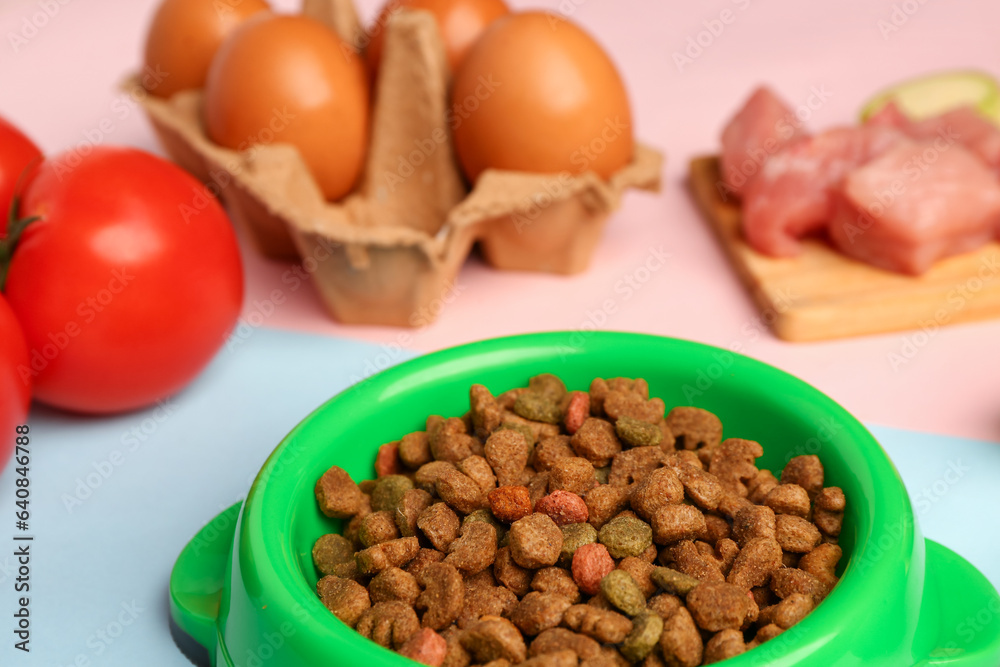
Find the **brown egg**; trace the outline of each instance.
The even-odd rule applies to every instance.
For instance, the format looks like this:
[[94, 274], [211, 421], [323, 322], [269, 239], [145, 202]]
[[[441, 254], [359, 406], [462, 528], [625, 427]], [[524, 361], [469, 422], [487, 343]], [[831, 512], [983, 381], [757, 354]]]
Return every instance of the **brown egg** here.
[[298, 149], [326, 198], [335, 201], [350, 192], [361, 173], [369, 135], [367, 78], [360, 58], [327, 26], [308, 17], [266, 14], [250, 19], [227, 39], [219, 50], [208, 75], [203, 108], [206, 131], [213, 141], [230, 149], [244, 150], [255, 144], [290, 143]]
[[369, 68], [373, 73], [377, 71], [380, 62], [386, 26], [391, 15], [401, 9], [416, 9], [427, 10], [434, 15], [443, 40], [450, 69], [455, 71], [473, 44], [487, 27], [494, 21], [502, 16], [509, 14], [509, 9], [503, 0], [389, 0], [383, 8], [369, 31], [371, 39], [366, 51], [366, 57]]
[[634, 147], [631, 114], [626, 90], [616, 68], [602, 48], [584, 31], [561, 17], [539, 12], [527, 12], [498, 19], [477, 41], [456, 74], [452, 92], [453, 126], [458, 156], [468, 178], [473, 182], [485, 168], [545, 173], [593, 171], [605, 179], [631, 161]]
[[150, 93], [166, 98], [181, 90], [202, 88], [213, 57], [224, 39], [246, 19], [256, 13], [270, 9], [265, 0], [164, 0], [158, 7], [150, 27], [146, 42], [142, 84]]

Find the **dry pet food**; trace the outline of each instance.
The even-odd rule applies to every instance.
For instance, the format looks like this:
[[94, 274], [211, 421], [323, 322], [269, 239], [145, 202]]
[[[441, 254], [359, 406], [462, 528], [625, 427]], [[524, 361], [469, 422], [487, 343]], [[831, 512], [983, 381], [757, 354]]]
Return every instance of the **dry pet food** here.
[[468, 667], [475, 664], [544, 666], [635, 664], [692, 667], [719, 662], [751, 650], [791, 628], [822, 602], [838, 582], [839, 540], [847, 502], [841, 488], [825, 486], [824, 468], [818, 456], [793, 457], [779, 474], [756, 466], [764, 448], [755, 441], [722, 437], [722, 421], [704, 409], [682, 406], [668, 410], [641, 379], [599, 378], [585, 391], [569, 391], [560, 379], [548, 374], [531, 378], [527, 386], [495, 395], [482, 384], [470, 388], [470, 412], [460, 417], [429, 416], [424, 429], [377, 447], [375, 479], [357, 483], [342, 469], [333, 465], [315, 484], [318, 509], [330, 519], [344, 519], [343, 532], [321, 535], [312, 548], [320, 601], [335, 617], [382, 646], [427, 666]]

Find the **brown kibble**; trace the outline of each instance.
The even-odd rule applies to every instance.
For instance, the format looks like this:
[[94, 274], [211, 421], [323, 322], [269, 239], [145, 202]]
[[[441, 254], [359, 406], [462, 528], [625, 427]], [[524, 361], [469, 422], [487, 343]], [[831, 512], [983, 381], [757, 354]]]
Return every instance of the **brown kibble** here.
[[635, 557], [626, 557], [619, 562], [618, 568], [630, 574], [645, 597], [648, 598], [656, 592], [657, 586], [651, 579], [651, 575], [655, 567], [652, 563], [640, 559]]
[[591, 638], [564, 628], [552, 628], [539, 634], [531, 644], [530, 651], [530, 656], [539, 656], [569, 650], [576, 654], [581, 660], [588, 660], [596, 658], [601, 654], [601, 648], [597, 641]]
[[688, 465], [683, 465], [678, 472], [678, 477], [683, 486], [687, 496], [702, 510], [711, 511], [716, 510], [723, 493], [723, 486], [714, 475]]
[[510, 411], [504, 413], [503, 422], [500, 429], [511, 429], [519, 431], [524, 435], [529, 446], [533, 446], [542, 438], [554, 436], [560, 434], [560, 429], [558, 425], [525, 419], [514, 412]]
[[565, 435], [544, 437], [536, 446], [533, 455], [533, 465], [537, 471], [549, 471], [563, 459], [577, 456], [570, 445], [570, 437]]
[[772, 575], [770, 583], [770, 589], [779, 598], [784, 599], [795, 593], [807, 595], [817, 604], [826, 596], [827, 588], [821, 581], [811, 574], [801, 569], [785, 567], [775, 571]]
[[758, 471], [757, 475], [747, 483], [748, 494], [747, 498], [754, 504], [759, 505], [763, 503], [768, 493], [779, 484], [777, 478], [768, 469], [763, 469]]
[[364, 517], [358, 532], [358, 539], [365, 548], [400, 538], [399, 532], [392, 512], [384, 511], [376, 511]]
[[453, 417], [448, 419], [428, 419], [428, 443], [432, 456], [435, 460], [455, 463], [472, 455], [481, 453], [478, 441], [466, 432], [466, 425], [462, 419]]
[[425, 568], [430, 564], [442, 562], [446, 556], [446, 554], [435, 549], [421, 548], [416, 555], [403, 569], [407, 572], [411, 574], [419, 581]]
[[519, 663], [525, 660], [527, 656], [527, 650], [523, 638], [517, 628], [509, 620], [494, 616], [484, 616], [480, 620], [466, 628], [460, 640], [464, 648], [480, 663], [486, 663], [493, 660], [507, 660], [512, 663]]
[[608, 521], [628, 506], [629, 498], [628, 488], [608, 485], [600, 485], [588, 492], [585, 499], [588, 509], [590, 525], [599, 530]]
[[670, 618], [665, 620], [660, 642], [660, 648], [664, 659], [667, 665], [679, 667], [696, 667], [701, 664], [703, 653], [703, 644], [701, 636], [690, 614], [686, 608], [680, 607]]
[[798, 568], [812, 575], [822, 583], [828, 591], [834, 587], [838, 580], [835, 574], [835, 569], [842, 555], [842, 550], [838, 545], [825, 543], [818, 546], [799, 560]]
[[748, 492], [745, 484], [757, 475], [758, 471], [755, 465], [756, 459], [763, 455], [763, 450], [760, 444], [755, 441], [734, 438], [730, 438], [722, 442], [718, 447], [713, 450], [709, 467], [709, 472], [716, 476], [723, 486], [745, 498]]
[[[813, 521], [818, 528], [826, 537], [835, 538], [839, 536], [842, 529], [844, 514], [843, 512], [831, 512], [817, 508], [814, 510]], [[836, 542], [836, 538], [831, 541]]]
[[445, 503], [441, 502], [432, 505], [419, 514], [417, 522], [418, 528], [437, 550], [446, 552], [452, 541], [457, 538], [460, 527], [460, 520], [453, 510]]
[[369, 594], [373, 603], [389, 601], [400, 601], [412, 607], [421, 591], [416, 578], [411, 574], [397, 567], [392, 567], [384, 570], [374, 577], [369, 584]]
[[416, 470], [433, 460], [426, 431], [419, 431], [405, 435], [400, 441], [398, 447], [398, 454], [401, 461], [406, 467], [412, 470]]
[[662, 593], [649, 599], [647, 603], [647, 609], [659, 615], [665, 620], [674, 614], [683, 605], [683, 601], [677, 596], [669, 593]]
[[842, 529], [846, 501], [842, 490], [838, 487], [829, 487], [824, 489], [815, 496], [814, 506], [813, 521], [823, 534], [835, 538], [839, 536]]
[[526, 485], [529, 491], [529, 495], [532, 505], [543, 497], [548, 493], [550, 477], [550, 471], [533, 474], [529, 477]]
[[802, 517], [786, 514], [778, 514], [776, 518], [776, 539], [783, 550], [795, 553], [807, 553], [817, 546], [821, 540], [820, 531], [811, 523]]
[[797, 568], [798, 562], [802, 554], [785, 551], [783, 553], [782, 560], [783, 568]]
[[750, 505], [736, 513], [733, 519], [732, 532], [732, 539], [742, 548], [751, 540], [759, 538], [769, 538], [774, 539], [776, 534], [776, 519], [774, 511], [770, 507], [758, 505]]
[[684, 488], [675, 471], [669, 468], [659, 468], [649, 473], [639, 482], [632, 487], [630, 493], [630, 503], [632, 508], [638, 515], [647, 520], [651, 520], [658, 509], [667, 505], [680, 503], [684, 496]]
[[562, 532], [553, 520], [545, 514], [534, 513], [512, 523], [509, 533], [510, 554], [516, 563], [525, 569], [536, 569], [553, 565], [558, 561], [562, 546], [563, 537]]
[[650, 447], [640, 446], [625, 450], [614, 457], [611, 466], [608, 483], [617, 486], [627, 486], [635, 482], [641, 481], [645, 476], [662, 465], [666, 456], [659, 447]]
[[588, 460], [594, 467], [600, 467], [608, 465], [614, 456], [621, 451], [621, 445], [616, 436], [614, 426], [609, 422], [595, 418], [587, 418], [578, 431], [572, 436], [571, 445], [578, 456]]
[[565, 490], [558, 489], [542, 498], [535, 504], [534, 511], [549, 516], [560, 527], [568, 524], [583, 523], [589, 519], [589, 513], [586, 503], [579, 495]]
[[399, 654], [416, 662], [432, 667], [441, 667], [447, 654], [447, 642], [443, 637], [430, 628], [423, 628], [413, 635], [399, 650]]
[[632, 630], [632, 621], [627, 617], [615, 611], [600, 609], [590, 605], [578, 604], [568, 608], [563, 617], [563, 622], [569, 629], [587, 636], [601, 643], [612, 643], [616, 644], [622, 642]]
[[[499, 616], [508, 617], [518, 603], [518, 598], [513, 592], [502, 586], [491, 586], [487, 580], [485, 584], [466, 579], [463, 609], [457, 621], [459, 628], [465, 628], [474, 623], [484, 616]], [[473, 575], [473, 579], [477, 577], [482, 575]]]
[[564, 418], [564, 423], [567, 432], [571, 435], [575, 434], [590, 415], [591, 405], [590, 396], [584, 392], [575, 391], [570, 394], [569, 400], [567, 403]]
[[713, 544], [719, 540], [730, 538], [732, 531], [730, 523], [720, 516], [706, 513], [705, 515], [706, 531], [704, 539], [708, 542]]
[[398, 455], [398, 442], [382, 444], [378, 450], [374, 467], [378, 478], [389, 475], [397, 474], [401, 472], [401, 464]]
[[[770, 605], [776, 603], [778, 599], [769, 587], [755, 587], [750, 590], [751, 596], [759, 609]], [[772, 580], [771, 584], [773, 585], [775, 580], [786, 568], [781, 568], [772, 574]]]
[[846, 507], [846, 501], [843, 491], [838, 487], [827, 487], [817, 494], [815, 500], [815, 504], [817, 508], [833, 512], [843, 512]]
[[548, 567], [537, 571], [531, 581], [531, 589], [538, 592], [561, 596], [565, 598], [573, 605], [580, 600], [580, 592], [578, 587], [567, 570], [560, 567]]
[[707, 532], [704, 516], [697, 508], [689, 505], [665, 505], [656, 510], [652, 518], [652, 533], [654, 542], [663, 545], [671, 544], [683, 540], [689, 540], [699, 538]]
[[648, 399], [648, 383], [643, 379], [618, 378], [605, 379], [597, 378], [591, 382], [590, 389], [591, 403], [593, 414], [598, 415], [604, 414], [604, 403], [609, 393], [613, 391], [634, 393], [643, 399]]
[[521, 663], [521, 667], [578, 667], [578, 657], [572, 650], [564, 650], [540, 655], [527, 659], [525, 662]]
[[699, 408], [682, 406], [672, 408], [666, 419], [666, 424], [674, 438], [676, 447], [691, 450], [701, 448], [711, 449], [720, 445], [722, 433], [722, 424], [718, 417], [710, 412]]
[[740, 549], [736, 542], [728, 538], [724, 538], [716, 542], [714, 558], [718, 561], [721, 570], [724, 575], [728, 575]]
[[533, 591], [525, 595], [511, 613], [511, 620], [524, 635], [534, 636], [547, 629], [555, 627], [561, 623], [565, 612], [572, 604], [566, 597]]
[[761, 610], [759, 616], [760, 622], [765, 624], [772, 623], [784, 629], [790, 628], [811, 612], [814, 607], [813, 597], [798, 593], [793, 593], [776, 604]]
[[436, 630], [442, 630], [456, 621], [463, 608], [464, 600], [464, 581], [456, 568], [446, 563], [436, 563], [426, 566], [417, 581], [424, 587], [414, 606], [418, 609], [425, 609], [421, 625]]
[[456, 463], [458, 470], [476, 482], [484, 496], [497, 487], [497, 483], [496, 478], [491, 467], [485, 458], [476, 454]]
[[356, 629], [363, 636], [387, 648], [399, 649], [420, 630], [420, 623], [413, 608], [401, 602], [394, 601], [376, 603], [369, 609], [362, 614], [358, 621]]
[[590, 461], [581, 457], [568, 457], [560, 460], [559, 464], [551, 469], [548, 474], [548, 491], [564, 490], [584, 496], [597, 485], [594, 468]]
[[745, 590], [768, 583], [772, 572], [782, 567], [782, 551], [780, 545], [772, 538], [756, 538], [749, 541], [742, 549], [734, 562], [727, 578], [728, 583], [739, 586]]
[[476, 436], [484, 440], [502, 424], [503, 410], [495, 398], [484, 385], [473, 384], [470, 389], [470, 401], [472, 420]]
[[596, 595], [600, 589], [600, 581], [609, 573], [615, 569], [615, 564], [605, 545], [597, 543], [580, 546], [574, 554], [571, 567], [573, 580], [582, 591], [590, 595]]
[[401, 537], [411, 537], [417, 535], [417, 521], [422, 512], [428, 508], [433, 502], [430, 494], [422, 489], [410, 489], [404, 493], [394, 511], [394, 520]]
[[780, 484], [794, 484], [800, 486], [807, 492], [810, 499], [814, 498], [823, 488], [824, 480], [824, 468], [818, 456], [812, 455], [802, 455], [791, 458], [781, 473]]
[[720, 582], [725, 581], [725, 577], [718, 566], [713, 560], [705, 558], [698, 550], [692, 541], [686, 540], [664, 548], [663, 552], [667, 557], [665, 564], [672, 565], [673, 569], [702, 581], [713, 581]]
[[465, 523], [462, 527], [458, 538], [451, 542], [445, 562], [466, 573], [475, 573], [483, 571], [492, 565], [496, 557], [497, 545], [497, 534], [495, 528], [488, 523], [479, 521]]
[[655, 427], [664, 419], [665, 405], [662, 399], [657, 398], [647, 399], [634, 392], [610, 391], [604, 399], [603, 408], [609, 419], [616, 421], [626, 417], [647, 423]]
[[410, 561], [420, 549], [416, 536], [415, 537], [401, 538], [378, 544], [358, 552], [355, 557], [359, 574], [373, 574], [381, 571], [389, 567], [400, 567]]
[[752, 646], [748, 643], [748, 650], [753, 647], [759, 645], [776, 637], [784, 632], [784, 630], [775, 624], [769, 624], [759, 628], [752, 643], [751, 641]]
[[326, 576], [317, 582], [317, 592], [324, 606], [343, 622], [353, 628], [361, 617], [371, 606], [369, 594], [365, 587], [352, 580], [333, 576]]
[[533, 512], [529, 489], [523, 486], [501, 486], [489, 493], [487, 499], [493, 515], [499, 520], [505, 523], [511, 523]]
[[414, 482], [417, 487], [431, 493], [435, 493], [437, 480], [444, 472], [458, 470], [453, 463], [444, 461], [432, 461], [421, 466], [414, 475]]
[[740, 630], [748, 611], [749, 599], [744, 589], [734, 584], [706, 582], [695, 587], [686, 597], [687, 607], [695, 623], [701, 628], [713, 633], [726, 629]]
[[314, 545], [312, 552], [313, 562], [318, 572], [323, 576], [334, 575], [341, 578], [351, 579], [358, 573], [354, 557], [355, 550], [351, 541], [338, 534], [328, 534], [320, 537]]
[[527, 464], [530, 452], [529, 443], [519, 431], [508, 429], [500, 429], [491, 434], [487, 440], [484, 448], [486, 460], [493, 469], [500, 486], [521, 485], [521, 474]]
[[720, 514], [733, 520], [740, 510], [752, 506], [752, 503], [744, 497], [742, 497], [736, 492], [728, 488], [724, 488], [717, 510]]
[[469, 477], [457, 470], [451, 471], [445, 470], [437, 479], [435, 486], [438, 496], [454, 509], [464, 514], [468, 514], [486, 506], [485, 496], [478, 484]]
[[706, 642], [704, 653], [704, 664], [712, 664], [743, 654], [747, 649], [742, 632], [734, 629], [727, 629], [716, 634]]
[[512, 558], [509, 547], [504, 547], [498, 550], [493, 572], [495, 577], [498, 582], [509, 589], [519, 597], [525, 595], [528, 591], [535, 571], [520, 567]]
[[324, 473], [315, 486], [315, 495], [321, 511], [328, 517], [344, 519], [352, 517], [360, 511], [362, 500], [362, 493], [360, 489], [353, 481], [348, 473], [338, 466], [333, 466]]
[[770, 491], [764, 501], [766, 505], [774, 510], [775, 514], [785, 514], [797, 516], [804, 518], [808, 516], [811, 504], [807, 492], [801, 487], [795, 484], [780, 484]]

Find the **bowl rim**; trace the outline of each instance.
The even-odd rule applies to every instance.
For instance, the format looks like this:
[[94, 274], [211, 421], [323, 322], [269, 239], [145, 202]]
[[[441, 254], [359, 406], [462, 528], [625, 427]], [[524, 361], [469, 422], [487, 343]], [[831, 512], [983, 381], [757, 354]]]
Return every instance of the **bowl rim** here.
[[[279, 495], [295, 475], [282, 475], [287, 456], [299, 456], [298, 447], [309, 451], [309, 428], [319, 415], [336, 409], [350, 412], [350, 405], [372, 395], [383, 398], [407, 391], [434, 375], [448, 374], [449, 366], [473, 356], [485, 362], [501, 363], [516, 351], [519, 363], [526, 363], [526, 350], [541, 362], [557, 351], [562, 354], [585, 356], [624, 345], [652, 347], [708, 355], [722, 351], [733, 356], [732, 372], [751, 371], [764, 374], [769, 393], [797, 391], [844, 427], [836, 442], [850, 443], [859, 457], [865, 450], [877, 454], [866, 459], [867, 486], [872, 489], [870, 520], [863, 526], [859, 520], [854, 548], [839, 583], [825, 600], [863, 600], [866, 581], [898, 579], [901, 562], [909, 563], [916, 543], [921, 560], [923, 544], [908, 495], [892, 462], [873, 435], [842, 406], [815, 387], [778, 368], [730, 350], [688, 340], [645, 334], [611, 331], [586, 331], [582, 345], [566, 347], [567, 337], [581, 332], [558, 331], [499, 337], [460, 345], [415, 357], [373, 375], [330, 398], [301, 421], [272, 452], [255, 479], [243, 505], [233, 564], [247, 557], [253, 571], [239, 567], [244, 586], [266, 596], [267, 613], [279, 619], [294, 618], [302, 627], [291, 640], [330, 641], [352, 652], [352, 659], [399, 660], [399, 666], [409, 664], [405, 658], [366, 639], [328, 612], [302, 576], [290, 529], [276, 536], [263, 528], [267, 525], [292, 525], [292, 507], [268, 501], [271, 495]], [[769, 661], [796, 653], [805, 642], [811, 651], [837, 638], [834, 605], [824, 604], [809, 614], [783, 642], [772, 642]], [[733, 667], [759, 662], [763, 655], [748, 651], [745, 664], [741, 656], [730, 659]], [[888, 477], [896, 481], [886, 486], [877, 482]], [[283, 587], [266, 583], [286, 581]]]

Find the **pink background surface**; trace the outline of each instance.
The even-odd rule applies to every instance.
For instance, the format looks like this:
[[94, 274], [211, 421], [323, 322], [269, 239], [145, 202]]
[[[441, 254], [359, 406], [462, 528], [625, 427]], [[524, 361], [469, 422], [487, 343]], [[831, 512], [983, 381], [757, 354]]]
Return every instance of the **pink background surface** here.
[[[435, 324], [418, 330], [343, 326], [329, 320], [309, 285], [296, 289], [282, 278], [290, 267], [265, 261], [247, 248], [248, 295], [244, 317], [272, 309], [262, 302], [279, 289], [285, 302], [263, 319], [264, 326], [304, 330], [426, 351], [486, 337], [529, 331], [594, 327], [678, 336], [739, 350], [782, 368], [820, 387], [864, 420], [885, 425], [1000, 441], [999, 321], [943, 328], [933, 335], [895, 334], [816, 344], [787, 344], [771, 336], [682, 185], [687, 162], [691, 156], [714, 151], [722, 124], [757, 83], [767, 82], [792, 103], [803, 104], [815, 88], [830, 95], [808, 122], [813, 128], [852, 121], [865, 97], [886, 84], [930, 70], [973, 67], [1000, 75], [1000, 44], [985, 26], [1000, 24], [1000, 5], [988, 2], [896, 2], [899, 30], [883, 35], [878, 23], [893, 21], [894, 3], [860, 0], [820, 3], [785, 0], [717, 0], [697, 3], [582, 0], [510, 2], [514, 7], [547, 7], [562, 11], [596, 35], [619, 65], [631, 92], [639, 138], [668, 152], [664, 190], [658, 195], [632, 193], [611, 221], [588, 273], [571, 277], [495, 272], [473, 256], [460, 274], [457, 295]], [[154, 0], [75, 0], [47, 3], [59, 9], [16, 52], [9, 39], [46, 5], [35, 0], [4, 0], [1, 6], [0, 112], [28, 132], [47, 152], [89, 142], [129, 144], [160, 152], [148, 123], [137, 108], [121, 106], [117, 82], [137, 65]], [[681, 72], [672, 58], [726, 8], [736, 18]], [[670, 254], [666, 264], [629, 296], [619, 282], [643, 265], [654, 249]], [[894, 370], [888, 356], [907, 352], [913, 356]], [[363, 1], [363, 15], [370, 18], [380, 2]], [[607, 300], [613, 301], [614, 314], [597, 316]]]

